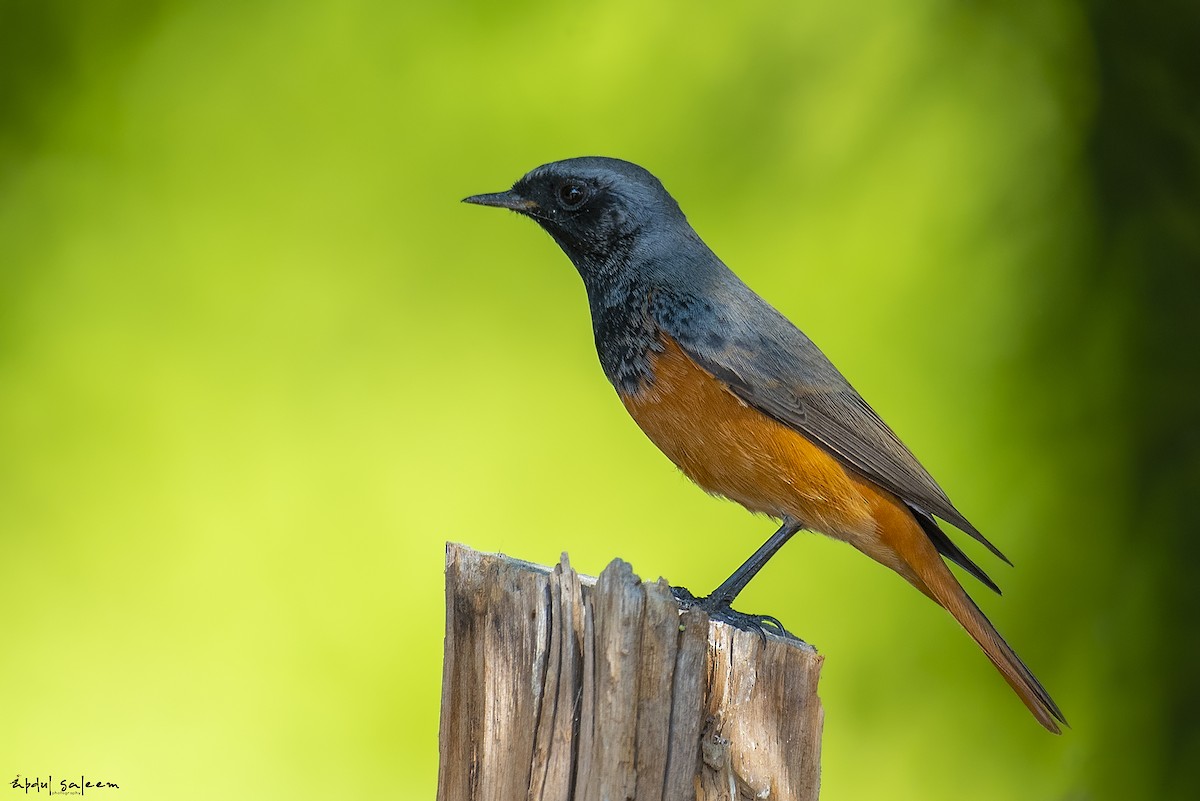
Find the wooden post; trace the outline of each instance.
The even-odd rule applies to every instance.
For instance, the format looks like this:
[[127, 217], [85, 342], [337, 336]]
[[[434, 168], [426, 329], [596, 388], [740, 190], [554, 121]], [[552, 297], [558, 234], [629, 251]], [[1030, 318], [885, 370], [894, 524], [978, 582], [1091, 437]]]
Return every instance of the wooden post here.
[[777, 636], [745, 632], [711, 620], [700, 610], [681, 611], [666, 582], [643, 583], [626, 563], [617, 558], [595, 580], [577, 575], [565, 557], [552, 569], [448, 543], [446, 575], [447, 617], [440, 731], [439, 801], [650, 801], [768, 799], [775, 801], [809, 801], [818, 798], [822, 710], [816, 690], [822, 658], [809, 646]]

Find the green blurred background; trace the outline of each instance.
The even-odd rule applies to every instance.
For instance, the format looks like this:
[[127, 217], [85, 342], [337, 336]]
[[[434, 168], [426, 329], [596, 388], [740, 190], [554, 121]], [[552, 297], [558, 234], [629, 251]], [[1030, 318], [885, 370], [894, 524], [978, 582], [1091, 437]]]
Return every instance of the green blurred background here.
[[693, 489], [633, 426], [597, 367], [581, 283], [563, 254], [528, 220], [458, 204], [465, 194], [502, 189], [537, 163], [586, 153], [627, 157], [658, 174], [720, 256], [815, 339], [924, 461], [972, 520], [1013, 558], [1013, 570], [966, 543], [1005, 589], [1004, 599], [974, 594], [1058, 699], [1074, 727], [1059, 739], [1043, 732], [948, 616], [857, 552], [814, 535], [795, 539], [744, 595], [743, 608], [773, 612], [825, 653], [825, 799], [1195, 798], [1200, 760], [1195, 516], [1200, 335], [1200, 8], [1193, 2], [1014, 2], [405, 4], [380, 0], [114, 1], [0, 0], [0, 778], [83, 775], [122, 784], [109, 799], [432, 797], [435, 790], [446, 539], [549, 564], [564, 550], [588, 574], [620, 555], [642, 575], [708, 590], [770, 533], [771, 523]]

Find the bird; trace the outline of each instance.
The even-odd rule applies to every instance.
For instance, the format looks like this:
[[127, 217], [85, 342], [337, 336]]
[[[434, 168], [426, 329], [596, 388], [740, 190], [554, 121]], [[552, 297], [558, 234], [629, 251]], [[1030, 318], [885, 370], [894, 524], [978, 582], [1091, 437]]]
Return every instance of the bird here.
[[952, 615], [969, 634], [1041, 725], [1057, 735], [1066, 718], [1047, 691], [978, 607], [946, 565], [949, 559], [994, 592], [1000, 588], [939, 526], [936, 517], [969, 535], [1006, 563], [1012, 562], [957, 510], [936, 481], [809, 337], [735, 275], [697, 235], [677, 202], [654, 175], [636, 164], [615, 158], [592, 156], [550, 162], [528, 172], [505, 191], [465, 197], [465, 203], [511, 210], [535, 221], [563, 250], [584, 281], [600, 365], [627, 411], [646, 436], [691, 480], [705, 490], [781, 522], [778, 530], [701, 604], [711, 613], [731, 612], [734, 599], [761, 568], [796, 532], [807, 529], [845, 542], [891, 570]]

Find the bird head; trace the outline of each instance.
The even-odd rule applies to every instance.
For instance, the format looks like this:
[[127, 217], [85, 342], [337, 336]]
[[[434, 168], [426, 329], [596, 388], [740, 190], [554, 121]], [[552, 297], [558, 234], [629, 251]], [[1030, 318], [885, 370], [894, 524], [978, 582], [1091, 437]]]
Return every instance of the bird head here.
[[463, 202], [509, 209], [534, 220], [555, 239], [586, 280], [630, 265], [640, 245], [647, 240], [674, 234], [681, 228], [690, 234], [691, 229], [677, 203], [653, 175], [637, 165], [617, 159], [601, 157], [581, 157], [545, 164], [527, 173], [507, 191], [468, 197]]

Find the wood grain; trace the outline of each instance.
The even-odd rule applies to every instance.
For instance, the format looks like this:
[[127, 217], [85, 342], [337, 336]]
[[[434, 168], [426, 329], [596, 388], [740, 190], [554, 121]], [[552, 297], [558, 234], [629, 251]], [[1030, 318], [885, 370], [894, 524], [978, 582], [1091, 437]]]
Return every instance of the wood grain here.
[[440, 739], [439, 798], [443, 801], [648, 801], [766, 799], [805, 801], [818, 798], [822, 710], [816, 691], [822, 659], [810, 646], [775, 636], [745, 632], [713, 621], [697, 609], [681, 611], [665, 581], [642, 582], [627, 563], [615, 559], [596, 580], [577, 575], [565, 557], [551, 569], [449, 543], [446, 570], [447, 612]]

